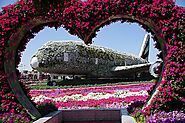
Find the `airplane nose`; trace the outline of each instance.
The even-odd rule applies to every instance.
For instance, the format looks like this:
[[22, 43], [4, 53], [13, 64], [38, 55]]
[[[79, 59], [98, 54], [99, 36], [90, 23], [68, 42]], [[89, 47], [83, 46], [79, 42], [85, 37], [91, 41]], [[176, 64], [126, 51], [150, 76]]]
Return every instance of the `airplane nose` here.
[[33, 57], [30, 62], [31, 67], [33, 68], [37, 68], [39, 65], [38, 58], [37, 57]]

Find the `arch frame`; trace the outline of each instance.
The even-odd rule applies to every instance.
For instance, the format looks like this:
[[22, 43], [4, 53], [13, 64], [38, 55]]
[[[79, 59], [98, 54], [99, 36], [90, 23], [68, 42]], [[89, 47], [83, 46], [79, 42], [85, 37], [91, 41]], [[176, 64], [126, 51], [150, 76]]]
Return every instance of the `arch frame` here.
[[[153, 90], [153, 93], [144, 108], [146, 115], [149, 115], [154, 109], [158, 109], [173, 99], [175, 94], [180, 96], [177, 100], [184, 102], [181, 92], [176, 92], [175, 89], [182, 89], [185, 74], [183, 67], [178, 67], [185, 65], [183, 60], [185, 56], [183, 54], [185, 52], [183, 40], [185, 39], [185, 32], [184, 28], [185, 16], [185, 8], [176, 6], [174, 2], [170, 0], [166, 1], [162, 0], [151, 0], [145, 1], [145, 0], [138, 2], [137, 0], [133, 1], [126, 0], [122, 1], [117, 0], [113, 1], [103, 0], [105, 1], [97, 0], [91, 0], [83, 2], [79, 0], [65, 0], [60, 4], [55, 5], [50, 2], [49, 10], [39, 9], [34, 5], [34, 0], [21, 0], [14, 4], [3, 8], [3, 10], [0, 15], [1, 20], [0, 31], [1, 29], [0, 38], [0, 65], [4, 67], [0, 67], [0, 81], [7, 82], [19, 101], [19, 103], [25, 107], [33, 116], [37, 118], [41, 116], [37, 110], [26, 96], [23, 91], [18, 81], [17, 76], [16, 69], [20, 59], [20, 54], [25, 48], [26, 43], [30, 40], [29, 34], [34, 37], [32, 34], [41, 30], [45, 26], [55, 27], [58, 28], [62, 26], [69, 31], [72, 35], [76, 35], [80, 38], [87, 44], [92, 42], [92, 38], [96, 37], [96, 32], [102, 27], [113, 22], [120, 20], [126, 22], [137, 22], [145, 29], [153, 34], [158, 47], [163, 53], [162, 59], [164, 64], [161, 76]], [[39, 4], [43, 6], [42, 0]], [[59, 3], [63, 0], [58, 0]]]

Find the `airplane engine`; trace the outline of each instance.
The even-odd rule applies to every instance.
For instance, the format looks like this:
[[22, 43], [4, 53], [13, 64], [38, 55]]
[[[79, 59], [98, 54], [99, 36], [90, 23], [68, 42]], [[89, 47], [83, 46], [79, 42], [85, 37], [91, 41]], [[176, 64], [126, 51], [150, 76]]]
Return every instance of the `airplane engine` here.
[[156, 78], [158, 78], [161, 70], [162, 65], [161, 67], [161, 63], [163, 62], [159, 61], [156, 61], [155, 63], [150, 66], [149, 70], [150, 74]]
[[33, 57], [30, 62], [31, 67], [33, 68], [37, 68], [39, 65], [38, 58], [37, 57]]

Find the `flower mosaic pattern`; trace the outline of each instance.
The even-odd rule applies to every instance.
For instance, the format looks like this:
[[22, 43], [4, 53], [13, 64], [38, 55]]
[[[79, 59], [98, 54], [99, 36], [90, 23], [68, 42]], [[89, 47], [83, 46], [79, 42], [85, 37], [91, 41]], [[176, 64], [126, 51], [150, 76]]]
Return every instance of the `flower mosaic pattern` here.
[[[49, 73], [51, 72], [59, 74], [66, 74], [80, 73], [88, 76], [103, 77], [107, 76], [108, 77], [113, 76], [111, 72], [113, 67], [116, 66], [123, 66], [127, 65], [127, 66], [136, 64], [147, 63], [147, 60], [145, 60], [136, 56], [129, 54], [124, 53], [120, 53], [104, 47], [92, 45], [88, 46], [83, 43], [79, 41], [49, 41], [41, 47], [38, 51], [32, 58], [36, 57], [38, 59], [39, 65], [36, 69], [43, 72]], [[64, 60], [64, 54], [67, 53], [68, 57], [67, 61]]]
[[145, 101], [148, 97], [148, 93], [147, 91], [151, 88], [153, 84], [132, 84], [128, 85], [119, 85], [111, 86], [95, 87], [81, 88], [61, 89], [31, 90], [30, 93], [31, 96], [33, 101], [38, 104], [48, 102], [52, 102], [60, 109], [71, 109], [75, 108], [79, 109], [84, 108], [121, 108], [126, 107], [130, 104], [136, 101]]

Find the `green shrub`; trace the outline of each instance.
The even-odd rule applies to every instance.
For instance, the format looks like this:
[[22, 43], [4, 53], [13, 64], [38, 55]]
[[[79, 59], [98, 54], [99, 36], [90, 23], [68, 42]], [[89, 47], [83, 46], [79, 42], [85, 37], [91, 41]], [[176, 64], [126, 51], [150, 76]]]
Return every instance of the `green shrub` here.
[[55, 106], [56, 105], [51, 102], [44, 102], [42, 103], [37, 105], [37, 108], [39, 112], [40, 112], [42, 116], [44, 116], [54, 111], [57, 111], [59, 109]]

